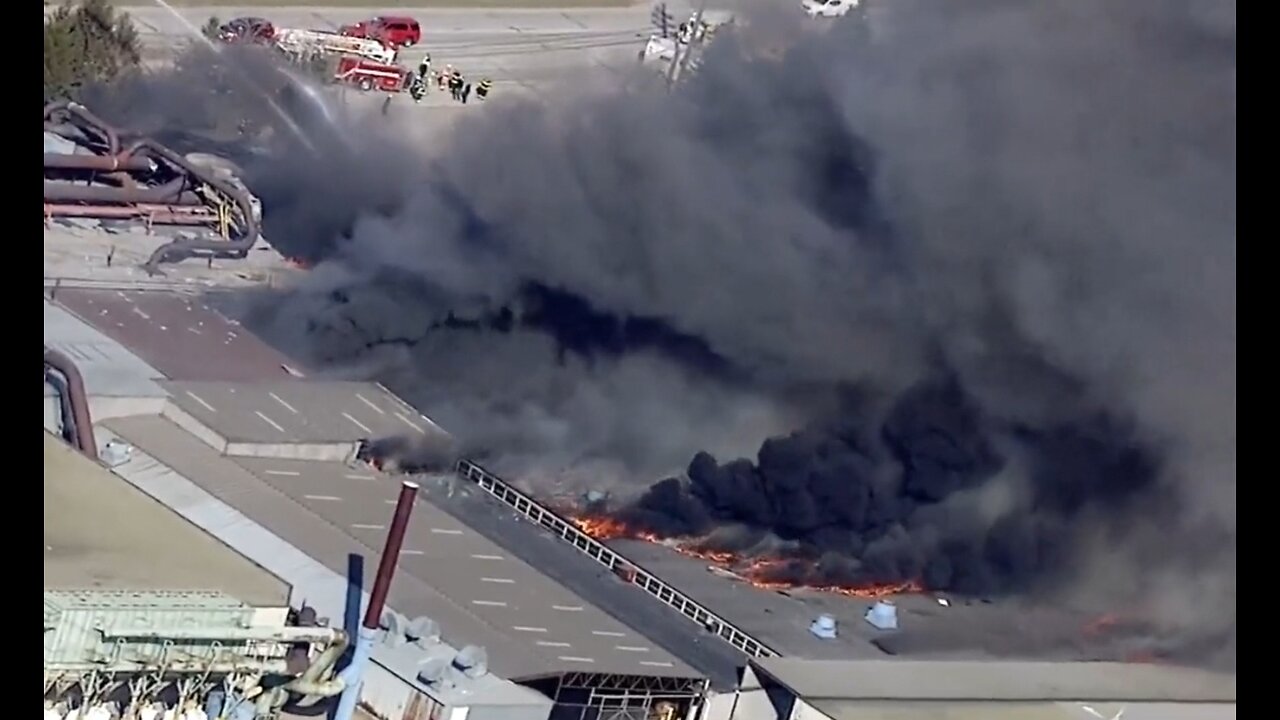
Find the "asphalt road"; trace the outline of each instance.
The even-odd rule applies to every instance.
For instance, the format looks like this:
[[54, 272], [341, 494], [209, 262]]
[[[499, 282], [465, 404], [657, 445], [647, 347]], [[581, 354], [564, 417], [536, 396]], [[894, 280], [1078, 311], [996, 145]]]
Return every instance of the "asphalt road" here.
[[[618, 8], [520, 9], [399, 9], [394, 12], [415, 17], [423, 27], [423, 42], [400, 52], [399, 63], [413, 68], [429, 52], [436, 70], [451, 64], [473, 83], [487, 77], [493, 82], [493, 100], [513, 94], [544, 95], [558, 85], [575, 85], [632, 68], [651, 31], [649, 5]], [[244, 15], [264, 17], [280, 27], [332, 30], [378, 13], [379, 9], [308, 7], [188, 7], [169, 10], [159, 6], [127, 8], [140, 33], [149, 64], [163, 64], [189, 43], [198, 41], [199, 29], [212, 15], [224, 20]], [[405, 93], [394, 97], [388, 115], [406, 122], [416, 137], [431, 138], [485, 105], [474, 98], [465, 106], [452, 100], [447, 92], [433, 89], [421, 104], [413, 103]], [[333, 88], [334, 101], [355, 110], [379, 107], [386, 96], [381, 93], [363, 93], [353, 88]]]
[[[401, 52], [400, 63], [414, 67], [428, 51], [437, 68], [449, 63], [476, 80], [488, 75], [500, 88], [503, 84], [529, 86], [567, 79], [585, 68], [617, 68], [635, 61], [651, 30], [648, 6], [620, 8], [478, 10], [456, 9], [399, 10], [418, 19], [424, 30], [422, 43]], [[351, 8], [293, 7], [255, 7], [181, 8], [171, 11], [157, 6], [129, 8], [149, 56], [166, 56], [192, 40], [210, 16], [226, 19], [242, 15], [262, 16], [281, 26], [334, 31], [342, 25], [364, 19], [377, 10]]]

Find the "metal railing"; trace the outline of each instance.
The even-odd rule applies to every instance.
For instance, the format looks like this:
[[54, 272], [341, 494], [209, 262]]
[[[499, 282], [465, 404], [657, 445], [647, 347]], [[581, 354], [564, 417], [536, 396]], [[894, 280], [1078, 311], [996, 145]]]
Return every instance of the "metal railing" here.
[[531, 521], [552, 532], [584, 554], [613, 571], [627, 571], [630, 582], [751, 657], [776, 657], [778, 653], [636, 564], [585, 533], [572, 523], [513, 487], [475, 463], [460, 459], [456, 466], [458, 474]]

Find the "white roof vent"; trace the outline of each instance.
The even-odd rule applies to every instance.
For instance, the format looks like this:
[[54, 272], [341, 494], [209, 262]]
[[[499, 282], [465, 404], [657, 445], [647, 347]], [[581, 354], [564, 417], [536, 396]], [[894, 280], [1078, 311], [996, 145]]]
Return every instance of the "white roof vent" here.
[[393, 611], [388, 610], [383, 612], [379, 625], [384, 632], [381, 639], [384, 646], [397, 647], [405, 643], [409, 623], [403, 616]]
[[449, 676], [452, 662], [448, 656], [429, 656], [421, 663], [417, 678], [421, 683], [434, 687], [444, 689], [452, 687], [453, 683]]
[[409, 622], [404, 631], [405, 636], [407, 640], [425, 649], [439, 642], [441, 633], [438, 623], [429, 617], [421, 616]]
[[482, 677], [488, 673], [487, 660], [487, 652], [483, 647], [468, 645], [458, 652], [453, 658], [452, 665], [464, 675], [469, 678], [474, 679]]

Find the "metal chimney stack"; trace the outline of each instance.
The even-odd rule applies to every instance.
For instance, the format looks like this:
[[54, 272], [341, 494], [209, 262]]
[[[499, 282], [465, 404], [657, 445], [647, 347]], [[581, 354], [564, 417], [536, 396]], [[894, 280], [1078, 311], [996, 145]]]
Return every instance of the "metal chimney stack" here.
[[387, 537], [364, 618], [350, 664], [339, 674], [346, 686], [339, 700], [334, 720], [351, 720], [359, 698], [363, 675], [380, 630], [380, 622], [395, 569], [401, 553], [404, 537], [419, 486], [406, 480], [402, 484], [394, 515]]

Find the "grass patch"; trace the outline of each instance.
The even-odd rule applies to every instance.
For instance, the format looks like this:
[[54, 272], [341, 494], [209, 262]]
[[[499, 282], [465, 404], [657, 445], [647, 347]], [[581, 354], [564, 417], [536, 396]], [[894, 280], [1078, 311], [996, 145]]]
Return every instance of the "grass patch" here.
[[[633, 4], [632, 0], [413, 0], [399, 2], [389, 0], [168, 0], [169, 4], [176, 7], [206, 7], [281, 8], [304, 7], [391, 9], [397, 8], [414, 9], [457, 9], [462, 8], [491, 9], [542, 9], [610, 7], [627, 7]], [[116, 5], [123, 10], [141, 7], [153, 7], [150, 3], [134, 0]]]

